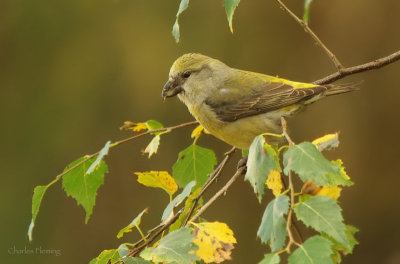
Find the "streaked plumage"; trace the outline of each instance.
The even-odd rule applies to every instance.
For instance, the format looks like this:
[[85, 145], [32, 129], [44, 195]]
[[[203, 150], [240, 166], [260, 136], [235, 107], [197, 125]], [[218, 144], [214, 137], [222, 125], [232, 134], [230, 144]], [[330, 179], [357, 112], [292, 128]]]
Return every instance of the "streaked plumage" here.
[[199, 121], [201, 125], [213, 135], [230, 144], [239, 148], [248, 149], [254, 137], [262, 133], [281, 133], [280, 117], [291, 115], [307, 105], [325, 96], [343, 93], [356, 90], [353, 84], [336, 85], [318, 85], [291, 81], [267, 75], [231, 68], [219, 61], [203, 55], [191, 53], [183, 55], [175, 61], [170, 70], [169, 79], [163, 90], [163, 98], [177, 95], [186, 104], [191, 114]]

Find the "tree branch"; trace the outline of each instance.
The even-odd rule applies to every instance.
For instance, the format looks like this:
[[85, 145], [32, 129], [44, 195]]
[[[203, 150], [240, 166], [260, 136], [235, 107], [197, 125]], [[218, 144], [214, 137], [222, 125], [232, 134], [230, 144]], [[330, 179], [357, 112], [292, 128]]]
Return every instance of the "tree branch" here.
[[399, 60], [400, 58], [400, 50], [398, 51], [393, 53], [388, 56], [380, 58], [376, 60], [370, 62], [355, 66], [341, 69], [341, 70], [337, 72], [318, 80], [313, 83], [321, 85], [324, 84], [328, 84], [345, 77], [354, 74], [375, 69], [378, 69], [382, 67], [392, 63]]
[[[168, 221], [164, 223], [160, 229], [154, 228], [151, 231], [146, 237], [146, 238], [150, 238], [142, 244], [131, 250], [130, 251], [127, 255], [128, 256], [135, 256], [141, 252], [146, 246], [150, 244], [165, 230], [177, 220], [182, 212], [183, 212], [184, 208], [183, 208], [177, 212], [173, 217], [167, 220]], [[138, 245], [140, 242], [140, 241], [144, 242], [143, 238], [134, 245]], [[153, 236], [151, 237], [150, 237], [152, 232], [156, 231], [157, 230]]]
[[351, 67], [346, 68], [341, 64], [337, 58], [318, 37], [309, 27], [304, 21], [299, 18], [280, 0], [275, 0], [283, 9], [285, 11], [304, 29], [327, 54], [334, 64], [337, 69], [337, 72], [316, 81], [313, 83], [321, 85], [324, 84], [328, 84], [345, 77], [354, 74], [374, 69], [377, 69], [392, 63], [400, 59], [400, 50], [390, 55], [367, 63]]
[[193, 201], [193, 204], [189, 210], [189, 211], [185, 220], [182, 225], [182, 226], [186, 226], [194, 210], [197, 205], [199, 200], [205, 192], [220, 175], [228, 160], [229, 160], [236, 150], [235, 146], [232, 149], [227, 152], [225, 158], [209, 176], [209, 178], [205, 184], [203, 186], [201, 191]]
[[310, 28], [306, 23], [295, 15], [281, 0], [276, 0], [278, 3], [283, 9], [285, 11], [306, 31], [314, 40], [326, 53], [332, 61], [339, 72], [341, 72], [344, 67], [343, 66], [339, 61], [337, 58], [327, 47], [318, 37]]
[[[146, 247], [150, 244], [165, 230], [176, 221], [183, 212], [185, 208], [181, 208], [174, 216], [165, 223], [162, 223], [148, 231], [146, 236], [147, 242], [142, 238], [134, 244], [134, 248], [130, 250], [129, 256], [135, 256], [138, 254]], [[194, 201], [195, 201], [188, 214], [183, 225], [186, 225], [189, 220], [188, 220], [193, 212], [197, 202], [200, 198], [205, 192], [215, 181], [220, 175], [228, 160], [229, 160], [236, 150], [236, 148], [234, 147], [226, 153], [226, 157], [224, 159], [215, 169], [210, 175], [209, 179], [202, 188], [202, 190], [199, 194]], [[233, 183], [232, 178], [234, 178], [236, 174], [231, 178], [231, 180], [220, 190], [224, 189], [225, 193]], [[212, 202], [210, 198], [210, 200], [207, 204], [207, 208], [204, 209], [203, 212], [217, 199], [215, 198]], [[193, 221], [194, 217], [190, 220]]]
[[243, 175], [245, 171], [245, 167], [240, 167], [227, 183], [205, 204], [200, 208], [196, 215], [191, 218], [190, 221], [194, 221], [198, 219], [215, 201], [227, 191], [238, 178]]

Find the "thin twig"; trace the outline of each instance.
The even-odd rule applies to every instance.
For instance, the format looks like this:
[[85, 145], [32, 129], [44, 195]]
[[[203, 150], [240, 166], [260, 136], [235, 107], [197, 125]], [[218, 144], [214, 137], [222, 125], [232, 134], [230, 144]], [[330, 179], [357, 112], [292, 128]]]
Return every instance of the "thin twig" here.
[[[127, 138], [120, 140], [115, 142], [110, 145], [110, 149], [116, 146], [127, 142], [142, 136], [158, 132], [171, 131], [178, 128], [181, 128], [193, 125], [198, 124], [197, 120], [185, 123], [174, 126], [159, 129], [149, 130]], [[70, 168], [57, 175], [54, 180], [50, 183], [50, 185], [54, 183], [60, 179], [63, 176], [87, 161], [99, 154], [101, 150], [89, 155], [86, 155], [84, 159], [76, 164]]]
[[[147, 235], [145, 236], [146, 240], [149, 239], [149, 238], [154, 232], [160, 228], [161, 228], [165, 225], [162, 223], [157, 226], [147, 231]], [[133, 248], [135, 248], [140, 244], [145, 241], [142, 237], [141, 239], [134, 243], [132, 247]]]
[[399, 60], [400, 58], [400, 50], [388, 56], [380, 58], [376, 60], [363, 64], [351, 67], [341, 69], [341, 70], [314, 82], [316, 84], [327, 84], [343, 78], [350, 75], [362, 72], [380, 68], [387, 65]]
[[142, 251], [145, 247], [151, 243], [165, 230], [178, 219], [181, 213], [183, 212], [184, 208], [180, 209], [175, 215], [166, 222], [163, 225], [155, 234], [144, 243], [137, 247], [131, 250], [127, 255], [128, 256], [135, 256]]
[[244, 174], [245, 168], [246, 167], [240, 167], [227, 183], [205, 204], [202, 206], [196, 214], [196, 215], [191, 218], [190, 221], [193, 222], [201, 216], [215, 201], [227, 191], [238, 178]]
[[281, 7], [302, 27], [327, 54], [332, 61], [339, 72], [341, 72], [344, 67], [343, 66], [339, 61], [337, 58], [326, 46], [310, 28], [306, 23], [295, 15], [281, 0], [276, 0]]
[[193, 212], [197, 205], [199, 200], [205, 192], [212, 184], [216, 179], [218, 179], [223, 169], [228, 161], [232, 156], [236, 149], [234, 146], [232, 149], [227, 152], [225, 157], [223, 160], [211, 174], [210, 173], [209, 178], [207, 181], [203, 186], [201, 191], [196, 197], [193, 201], [193, 203], [190, 209], [189, 210], [184, 222], [183, 222], [182, 226], [186, 226]]
[[[193, 121], [189, 122], [173, 126], [169, 127], [151, 130], [149, 130], [145, 132], [143, 132], [134, 136], [123, 139], [112, 144], [113, 145], [118, 145], [134, 139], [145, 135], [158, 132], [171, 131], [175, 129], [181, 128], [193, 125], [198, 124], [198, 121]], [[98, 152], [97, 153], [98, 155]]]
[[[289, 171], [288, 175], [288, 179], [290, 192], [290, 205], [287, 220], [287, 224], [286, 229], [288, 233], [289, 239], [286, 249], [287, 250], [289, 249], [292, 243], [293, 243], [298, 246], [301, 245], [294, 239], [293, 234], [291, 229], [292, 223], [293, 208], [295, 203], [294, 194], [294, 190], [292, 178], [292, 171]], [[287, 125], [286, 121], [284, 117], [281, 117], [281, 123], [284, 135], [289, 144], [289, 148], [290, 147], [295, 144], [294, 143], [290, 137], [287, 132]]]

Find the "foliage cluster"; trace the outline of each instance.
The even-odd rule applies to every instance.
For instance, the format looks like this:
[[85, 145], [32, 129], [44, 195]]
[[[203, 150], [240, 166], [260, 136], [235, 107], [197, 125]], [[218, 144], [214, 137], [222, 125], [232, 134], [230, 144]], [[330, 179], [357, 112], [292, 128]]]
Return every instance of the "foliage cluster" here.
[[[284, 135], [265, 134], [255, 138], [248, 152], [247, 171], [240, 170], [253, 188], [257, 198], [261, 202], [266, 188], [271, 189], [275, 197], [267, 206], [258, 229], [257, 236], [262, 242], [270, 247], [271, 253], [266, 254], [261, 263], [279, 263], [281, 254], [288, 253], [290, 263], [339, 263], [342, 255], [351, 253], [356, 242], [353, 236], [357, 229], [343, 223], [340, 206], [337, 201], [340, 195], [341, 186], [349, 186], [353, 184], [344, 170], [341, 160], [328, 161], [321, 152], [338, 146], [338, 134], [327, 135], [314, 141], [295, 144], [289, 139], [288, 144], [281, 146], [268, 144], [266, 138], [271, 137], [284, 137]], [[211, 222], [198, 218], [204, 211], [204, 203], [201, 198], [202, 192], [211, 182], [216, 171], [222, 170], [227, 158], [216, 167], [216, 156], [212, 150], [197, 146], [197, 140], [204, 131], [199, 125], [192, 133], [193, 143], [188, 147], [180, 152], [172, 170], [172, 176], [166, 171], [157, 171], [135, 172], [138, 182], [149, 187], [162, 189], [168, 194], [169, 202], [161, 216], [161, 228], [155, 227], [159, 232], [153, 236], [151, 231], [146, 234], [140, 228], [142, 217], [149, 210], [145, 209], [126, 226], [121, 229], [116, 236], [120, 238], [135, 228], [143, 238], [135, 243], [125, 242], [115, 249], [105, 250], [89, 263], [169, 263], [193, 263], [200, 260], [206, 263], [219, 263], [229, 259], [236, 240], [230, 227], [225, 223], [217, 221]], [[46, 186], [37, 186], [34, 190], [32, 206], [32, 221], [28, 235], [32, 239], [32, 231], [41, 201], [48, 187], [60, 180], [67, 195], [73, 197], [84, 209], [86, 213], [85, 223], [89, 220], [94, 206], [98, 188], [104, 183], [104, 175], [109, 171], [104, 160], [110, 149], [120, 144], [108, 141], [98, 153], [80, 158], [68, 165], [60, 176]], [[165, 129], [158, 121], [150, 120], [143, 123], [126, 122], [123, 128], [130, 130], [137, 136], [149, 134], [154, 135], [145, 151], [150, 159], [157, 151], [162, 135], [180, 126]], [[295, 240], [292, 230], [298, 231], [294, 223], [294, 217], [318, 233], [304, 241], [300, 233]], [[292, 183], [293, 171], [304, 183], [302, 190], [296, 193]], [[231, 156], [232, 152], [226, 153], [226, 157]], [[292, 251], [292, 245], [297, 248]]]

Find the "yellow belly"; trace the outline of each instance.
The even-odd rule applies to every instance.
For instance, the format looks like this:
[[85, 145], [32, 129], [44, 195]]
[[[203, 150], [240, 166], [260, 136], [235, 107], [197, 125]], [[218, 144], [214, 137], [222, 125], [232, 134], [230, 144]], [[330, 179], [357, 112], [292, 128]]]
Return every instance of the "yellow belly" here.
[[189, 110], [192, 114], [206, 130], [216, 137], [231, 145], [241, 149], [248, 149], [255, 137], [263, 133], [281, 133], [280, 120], [280, 114], [276, 112], [272, 112], [244, 118], [231, 122], [223, 122], [217, 119], [216, 115], [207, 106], [202, 108], [189, 108]]

